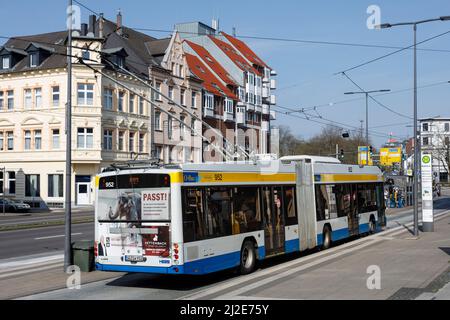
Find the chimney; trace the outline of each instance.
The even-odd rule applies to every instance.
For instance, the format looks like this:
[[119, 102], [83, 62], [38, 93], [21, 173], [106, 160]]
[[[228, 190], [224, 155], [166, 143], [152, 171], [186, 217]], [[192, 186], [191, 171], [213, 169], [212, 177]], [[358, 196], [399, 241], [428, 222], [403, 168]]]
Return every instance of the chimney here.
[[120, 9], [119, 10], [116, 18], [117, 34], [122, 35], [122, 17]]
[[95, 32], [96, 16], [94, 15], [90, 15], [89, 18], [89, 23], [88, 36], [93, 37], [95, 37]]
[[100, 13], [99, 20], [99, 33], [98, 37], [101, 38], [103, 38], [103, 13]]
[[86, 36], [87, 34], [88, 29], [88, 25], [86, 23], [82, 23], [81, 25], [81, 29], [80, 34], [82, 36]]
[[217, 33], [219, 30], [219, 19], [215, 19], [215, 17], [212, 21], [212, 27]]

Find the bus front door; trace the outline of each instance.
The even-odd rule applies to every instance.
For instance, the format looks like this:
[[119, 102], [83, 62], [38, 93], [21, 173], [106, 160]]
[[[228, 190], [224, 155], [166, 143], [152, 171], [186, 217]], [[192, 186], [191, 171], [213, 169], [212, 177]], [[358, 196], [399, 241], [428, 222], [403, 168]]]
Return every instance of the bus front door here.
[[265, 244], [266, 256], [284, 253], [285, 240], [284, 227], [285, 224], [283, 214], [282, 192], [281, 187], [263, 187], [263, 204], [264, 214], [265, 236]]

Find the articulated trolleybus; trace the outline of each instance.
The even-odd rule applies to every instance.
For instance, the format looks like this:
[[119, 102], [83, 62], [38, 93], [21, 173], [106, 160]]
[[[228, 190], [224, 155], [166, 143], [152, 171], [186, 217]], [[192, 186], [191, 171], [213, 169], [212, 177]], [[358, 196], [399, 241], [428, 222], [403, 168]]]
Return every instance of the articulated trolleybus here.
[[234, 162], [170, 165], [151, 164], [108, 168], [97, 177], [95, 247], [96, 269], [105, 271], [140, 272], [167, 274], [190, 274], [199, 275], [236, 267], [244, 274], [252, 272], [257, 261], [273, 256], [320, 247], [326, 249], [334, 242], [362, 234], [375, 233], [385, 222], [382, 174], [378, 167], [341, 164], [338, 159], [306, 156], [292, 156], [273, 160], [260, 160], [253, 162]]

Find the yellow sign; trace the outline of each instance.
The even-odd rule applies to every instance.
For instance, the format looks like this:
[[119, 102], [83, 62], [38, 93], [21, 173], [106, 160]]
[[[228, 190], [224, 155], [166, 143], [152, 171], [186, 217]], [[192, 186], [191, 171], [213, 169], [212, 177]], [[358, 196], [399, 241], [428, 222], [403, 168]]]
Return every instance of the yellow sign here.
[[380, 164], [386, 166], [391, 166], [395, 163], [401, 163], [402, 156], [402, 152], [401, 147], [397, 147], [395, 148], [381, 148], [380, 151]]
[[364, 146], [359, 146], [358, 149], [358, 164], [361, 165], [367, 165], [367, 156], [368, 158], [368, 165], [372, 166], [373, 165], [373, 161], [372, 156], [368, 151], [368, 147]]

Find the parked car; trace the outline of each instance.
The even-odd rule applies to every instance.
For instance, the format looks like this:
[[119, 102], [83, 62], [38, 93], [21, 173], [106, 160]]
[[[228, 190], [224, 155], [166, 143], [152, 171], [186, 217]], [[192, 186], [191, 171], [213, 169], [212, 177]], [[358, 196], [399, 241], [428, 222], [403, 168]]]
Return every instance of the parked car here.
[[0, 212], [4, 211], [3, 210], [3, 201], [5, 201], [5, 212], [13, 212], [11, 213], [18, 212], [28, 212], [30, 209], [30, 205], [18, 200], [6, 199], [5, 200], [1, 199], [0, 200]]

